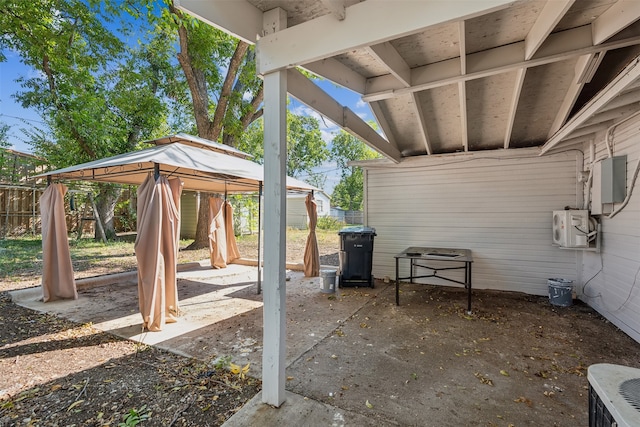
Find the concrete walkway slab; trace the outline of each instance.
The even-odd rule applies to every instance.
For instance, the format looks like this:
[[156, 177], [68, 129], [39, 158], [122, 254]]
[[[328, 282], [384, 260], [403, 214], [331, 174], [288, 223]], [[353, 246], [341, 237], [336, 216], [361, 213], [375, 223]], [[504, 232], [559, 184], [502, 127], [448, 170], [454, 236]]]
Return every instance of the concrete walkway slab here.
[[294, 426], [298, 427], [311, 426], [341, 427], [346, 426], [367, 426], [372, 425], [367, 416], [345, 410], [290, 392], [286, 392], [286, 402], [278, 409], [262, 403], [262, 393], [257, 393], [242, 409], [223, 424], [224, 427], [271, 426]]

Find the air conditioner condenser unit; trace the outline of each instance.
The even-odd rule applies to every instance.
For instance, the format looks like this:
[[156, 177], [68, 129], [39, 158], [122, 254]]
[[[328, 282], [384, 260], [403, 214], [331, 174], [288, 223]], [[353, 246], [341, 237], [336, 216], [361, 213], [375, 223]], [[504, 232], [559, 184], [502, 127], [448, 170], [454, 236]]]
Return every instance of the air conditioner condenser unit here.
[[640, 425], [640, 369], [617, 365], [602, 363], [591, 365], [588, 369], [589, 395], [589, 427], [631, 427]]
[[552, 225], [553, 239], [553, 245], [568, 248], [588, 248], [592, 230], [592, 225], [589, 216], [588, 210], [561, 210], [559, 211], [553, 211], [553, 221]]

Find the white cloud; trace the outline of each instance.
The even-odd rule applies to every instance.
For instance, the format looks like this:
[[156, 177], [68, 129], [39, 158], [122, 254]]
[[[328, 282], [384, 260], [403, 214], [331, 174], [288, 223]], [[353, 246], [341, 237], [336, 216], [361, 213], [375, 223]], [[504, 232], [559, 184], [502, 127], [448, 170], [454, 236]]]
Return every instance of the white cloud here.
[[368, 104], [366, 102], [361, 99], [359, 99], [356, 104], [356, 108], [363, 108], [367, 106]]

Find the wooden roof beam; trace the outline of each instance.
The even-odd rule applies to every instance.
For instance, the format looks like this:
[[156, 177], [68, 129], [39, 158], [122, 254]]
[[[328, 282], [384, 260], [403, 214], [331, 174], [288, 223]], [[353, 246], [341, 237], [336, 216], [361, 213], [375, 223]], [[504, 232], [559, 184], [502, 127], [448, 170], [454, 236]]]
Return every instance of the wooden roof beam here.
[[525, 51], [524, 41], [479, 52], [467, 56], [466, 75], [461, 75], [459, 57], [411, 69], [411, 87], [404, 87], [391, 75], [375, 77], [367, 80], [367, 87], [363, 100], [370, 102], [374, 100], [388, 99], [400, 95], [434, 88], [456, 83], [495, 75], [516, 70], [520, 68], [538, 66], [557, 62], [584, 55], [640, 44], [640, 34], [627, 38], [609, 42], [594, 47], [591, 40], [591, 31], [589, 25], [549, 35], [548, 40], [535, 57], [528, 61], [524, 59]]
[[525, 60], [531, 59], [541, 46], [553, 30], [575, 1], [576, 0], [556, 0], [552, 1], [547, 1], [531, 29], [525, 39]]
[[314, 83], [296, 69], [290, 69], [287, 74], [288, 92], [301, 102], [328, 118], [351, 134], [362, 140], [366, 144], [394, 162], [398, 163], [402, 160], [402, 155], [398, 149], [383, 138], [364, 121], [352, 111], [339, 103]]
[[[262, 74], [285, 68], [290, 68], [337, 55], [351, 50], [382, 43], [408, 35], [417, 33], [437, 24], [471, 18], [506, 8], [512, 4], [514, 0], [475, 0], [473, 1], [455, 2], [405, 1], [401, 2], [383, 1], [366, 1], [357, 3], [347, 8], [345, 19], [340, 21], [331, 15], [325, 15], [275, 33], [263, 36], [257, 43], [257, 71]], [[227, 4], [229, 1], [215, 0]]]
[[633, 23], [640, 18], [640, 2], [636, 0], [619, 0], [602, 14], [591, 24], [593, 40], [594, 45], [600, 44]]
[[378, 102], [371, 102], [369, 106], [376, 120], [389, 143], [397, 148], [397, 142], [384, 112]]
[[595, 114], [601, 110], [601, 108], [625, 90], [625, 88], [634, 83], [640, 76], [640, 56], [637, 57], [610, 83], [587, 103], [584, 107], [573, 116], [570, 121], [566, 124], [543, 145], [541, 149], [541, 154], [545, 153], [560, 143], [565, 138], [572, 134], [590, 118]]
[[419, 99], [419, 94], [414, 92], [409, 96], [411, 96], [412, 106], [418, 122], [422, 141], [425, 147], [427, 154], [429, 155], [433, 154], [431, 146], [429, 139], [425, 117], [423, 109]]
[[255, 44], [258, 40], [259, 36], [263, 34], [263, 12], [245, 0], [236, 0], [232, 1], [218, 0], [211, 0], [207, 1], [197, 0], [173, 0], [174, 4], [178, 9], [195, 17], [208, 24], [244, 41], [251, 44]]
[[520, 97], [525, 78], [526, 72], [526, 68], [520, 68], [517, 72], [516, 80], [514, 85], [514, 89], [512, 95], [506, 129], [505, 131], [504, 146], [505, 150], [509, 148], [511, 138], [516, 116], [518, 104]]
[[576, 63], [574, 77], [560, 107], [548, 134], [548, 138], [552, 137], [561, 127], [567, 119], [584, 85], [589, 82], [591, 78], [599, 66], [604, 56], [605, 52], [599, 52], [581, 56]]
[[337, 60], [333, 58], [327, 58], [322, 60], [306, 64], [302, 68], [306, 69], [315, 74], [360, 94], [364, 93], [366, 86], [366, 78]]
[[366, 48], [367, 52], [385, 67], [386, 67], [388, 71], [400, 81], [403, 86], [407, 87], [411, 87], [411, 71], [407, 63], [392, 45], [388, 42], [384, 42], [384, 43], [367, 47]]

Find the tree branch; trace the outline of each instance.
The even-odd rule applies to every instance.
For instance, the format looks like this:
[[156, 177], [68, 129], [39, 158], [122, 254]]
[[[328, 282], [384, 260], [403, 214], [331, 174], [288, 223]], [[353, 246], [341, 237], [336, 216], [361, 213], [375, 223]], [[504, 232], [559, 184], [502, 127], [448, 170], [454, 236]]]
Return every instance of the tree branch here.
[[221, 90], [219, 102], [216, 107], [212, 124], [212, 140], [216, 141], [220, 135], [222, 128], [222, 124], [233, 89], [233, 84], [235, 80], [246, 53], [249, 47], [248, 43], [239, 40], [230, 62], [228, 70]]
[[[191, 58], [188, 51], [188, 33], [186, 28], [183, 24], [179, 23], [178, 32], [180, 50], [177, 55], [178, 60], [184, 72], [190, 91], [192, 99], [195, 118], [199, 136], [204, 138], [211, 139], [211, 123], [208, 116], [208, 109], [209, 101], [206, 80], [203, 72], [193, 67]], [[182, 12], [176, 9], [171, 2], [169, 6], [170, 12], [182, 19]]]

